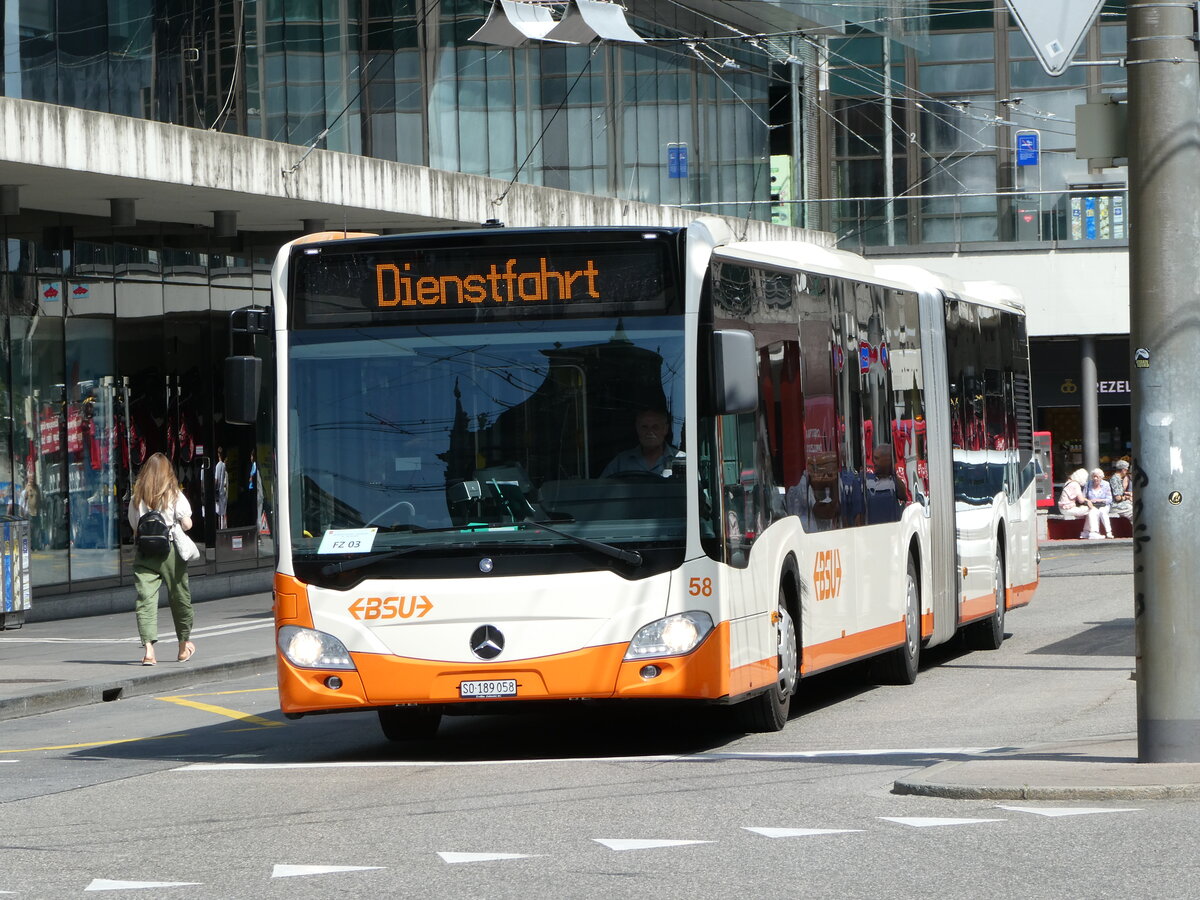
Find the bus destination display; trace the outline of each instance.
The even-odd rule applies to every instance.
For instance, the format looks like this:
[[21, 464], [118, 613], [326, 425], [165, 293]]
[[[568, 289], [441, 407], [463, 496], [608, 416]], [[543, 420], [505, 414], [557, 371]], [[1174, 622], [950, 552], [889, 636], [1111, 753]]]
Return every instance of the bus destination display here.
[[666, 245], [642, 241], [637, 244], [594, 244], [589, 247], [522, 246], [430, 248], [364, 247], [347, 252], [338, 246], [295, 256], [297, 324], [312, 326], [499, 318], [531, 315], [560, 316], [663, 312], [674, 295], [667, 275]]

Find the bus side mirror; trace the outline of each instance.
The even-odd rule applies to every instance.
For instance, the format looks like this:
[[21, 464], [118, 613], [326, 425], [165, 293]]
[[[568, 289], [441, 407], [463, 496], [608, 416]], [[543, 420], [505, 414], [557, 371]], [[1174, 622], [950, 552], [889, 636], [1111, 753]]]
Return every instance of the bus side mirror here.
[[224, 368], [225, 421], [230, 424], [255, 424], [257, 420], [262, 377], [262, 359], [254, 356], [230, 356], [225, 359]]
[[713, 385], [717, 415], [731, 415], [752, 412], [758, 408], [759, 396], [757, 357], [753, 335], [749, 331], [737, 330], [717, 330], [712, 333]]

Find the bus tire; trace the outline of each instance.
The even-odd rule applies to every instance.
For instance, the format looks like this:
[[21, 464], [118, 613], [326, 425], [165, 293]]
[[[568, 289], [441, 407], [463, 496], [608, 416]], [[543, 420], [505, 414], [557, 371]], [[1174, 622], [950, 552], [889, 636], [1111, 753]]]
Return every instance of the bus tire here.
[[968, 625], [964, 632], [964, 641], [970, 650], [999, 650], [1005, 637], [1005, 592], [1006, 569], [1003, 553], [998, 552], [994, 564], [994, 589], [996, 600], [995, 612], [985, 620]]
[[920, 610], [920, 582], [915, 560], [911, 554], [908, 559], [905, 593], [905, 643], [877, 659], [875, 666], [876, 680], [883, 684], [909, 685], [914, 683], [918, 674], [921, 645]]
[[384, 707], [378, 710], [379, 723], [385, 736], [390, 741], [404, 741], [430, 738], [434, 736], [439, 727], [442, 715], [436, 706]]
[[796, 692], [799, 679], [799, 650], [795, 624], [788, 606], [786, 593], [781, 586], [778, 598], [778, 613], [780, 618], [778, 623], [777, 678], [771, 688], [762, 693], [741, 702], [735, 707], [740, 728], [747, 732], [778, 732], [785, 726], [789, 716], [791, 700]]

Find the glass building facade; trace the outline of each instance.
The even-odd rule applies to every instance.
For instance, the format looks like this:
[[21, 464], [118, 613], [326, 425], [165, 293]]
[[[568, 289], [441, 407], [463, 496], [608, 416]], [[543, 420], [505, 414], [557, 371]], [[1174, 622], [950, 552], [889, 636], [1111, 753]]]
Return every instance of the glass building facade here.
[[[1088, 241], [1125, 238], [1124, 168], [1110, 168], [1102, 175], [1089, 171], [1088, 160], [1075, 158], [1075, 107], [1124, 89], [1126, 70], [1115, 63], [1125, 54], [1125, 3], [1108, 0], [1075, 58], [1104, 62], [1108, 65], [1074, 66], [1055, 78], [1047, 75], [1005, 6], [988, 0], [929, 0], [927, 38], [917, 49], [866, 32], [830, 39], [830, 107], [834, 120], [832, 151], [833, 187], [824, 222], [848, 250], [881, 245], [951, 244], [1008, 241]], [[1016, 152], [1017, 135], [1036, 132], [1040, 154], [1037, 166], [1023, 165]], [[885, 96], [891, 94], [891, 217], [888, 213], [885, 173]], [[885, 77], [885, 49], [890, 57], [890, 84]]]
[[[665, 43], [569, 45], [535, 42], [514, 50], [469, 41], [492, 7], [487, 0], [7, 0], [0, 7], [4, 38], [2, 95], [125, 115], [460, 172], [653, 203], [730, 202], [728, 209], [744, 215], [737, 203], [769, 200], [767, 54], [743, 42], [722, 43], [719, 49], [688, 48], [680, 38], [708, 24], [680, 5], [652, 4], [653, 20], [629, 15], [638, 34]], [[668, 144], [687, 144], [694, 178], [670, 178], [666, 164]], [[760, 203], [751, 214], [768, 220], [770, 208]]]
[[[7, 512], [30, 518], [34, 588], [64, 588], [129, 583], [132, 555], [127, 509], [133, 477], [150, 454], [161, 451], [173, 461], [194, 511], [192, 537], [207, 551], [191, 566], [199, 573], [257, 566], [273, 556], [270, 522], [268, 420], [261, 427], [225, 426], [221, 419], [221, 361], [229, 352], [228, 312], [234, 308], [269, 304], [270, 249], [197, 249], [164, 230], [94, 228], [87, 235], [83, 222], [65, 217], [27, 215], [0, 219], [0, 309], [4, 312], [0, 343], [0, 497]], [[223, 459], [229, 484], [223, 519], [219, 520], [214, 471]]]

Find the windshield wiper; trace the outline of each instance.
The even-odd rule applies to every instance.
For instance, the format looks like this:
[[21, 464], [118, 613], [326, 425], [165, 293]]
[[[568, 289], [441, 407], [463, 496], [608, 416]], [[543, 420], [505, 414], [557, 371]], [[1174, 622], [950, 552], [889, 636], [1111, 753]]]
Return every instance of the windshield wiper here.
[[372, 565], [378, 562], [398, 557], [429, 545], [415, 545], [380, 554], [364, 556], [348, 560], [326, 564], [320, 571], [322, 575], [328, 576]]
[[531, 518], [527, 518], [521, 522], [516, 524], [531, 527], [537, 527], [605, 555], [627, 563], [636, 567], [642, 565], [643, 561], [642, 555], [636, 551], [624, 549], [608, 544], [591, 540], [553, 527], [544, 522]]
[[[565, 538], [587, 548], [637, 567], [643, 564], [643, 558], [640, 553], [591, 540], [553, 527], [541, 521], [529, 518], [523, 521], [491, 524], [476, 523], [466, 526], [454, 526], [447, 528], [432, 529], [428, 531], [487, 531], [493, 529], [520, 529], [535, 527]], [[456, 542], [447, 544], [418, 544], [385, 552], [327, 564], [320, 569], [321, 574], [329, 576], [369, 566], [419, 550], [439, 551], [444, 550], [478, 550], [482, 546], [477, 543]]]
[[[418, 550], [469, 550], [476, 549], [480, 546], [474, 543], [457, 542], [444, 544], [417, 544], [374, 555], [367, 555], [348, 560], [337, 562], [329, 563], [321, 568], [321, 574], [328, 576], [372, 565], [376, 563], [411, 553]], [[452, 529], [430, 529], [430, 531], [463, 530], [457, 527]]]

